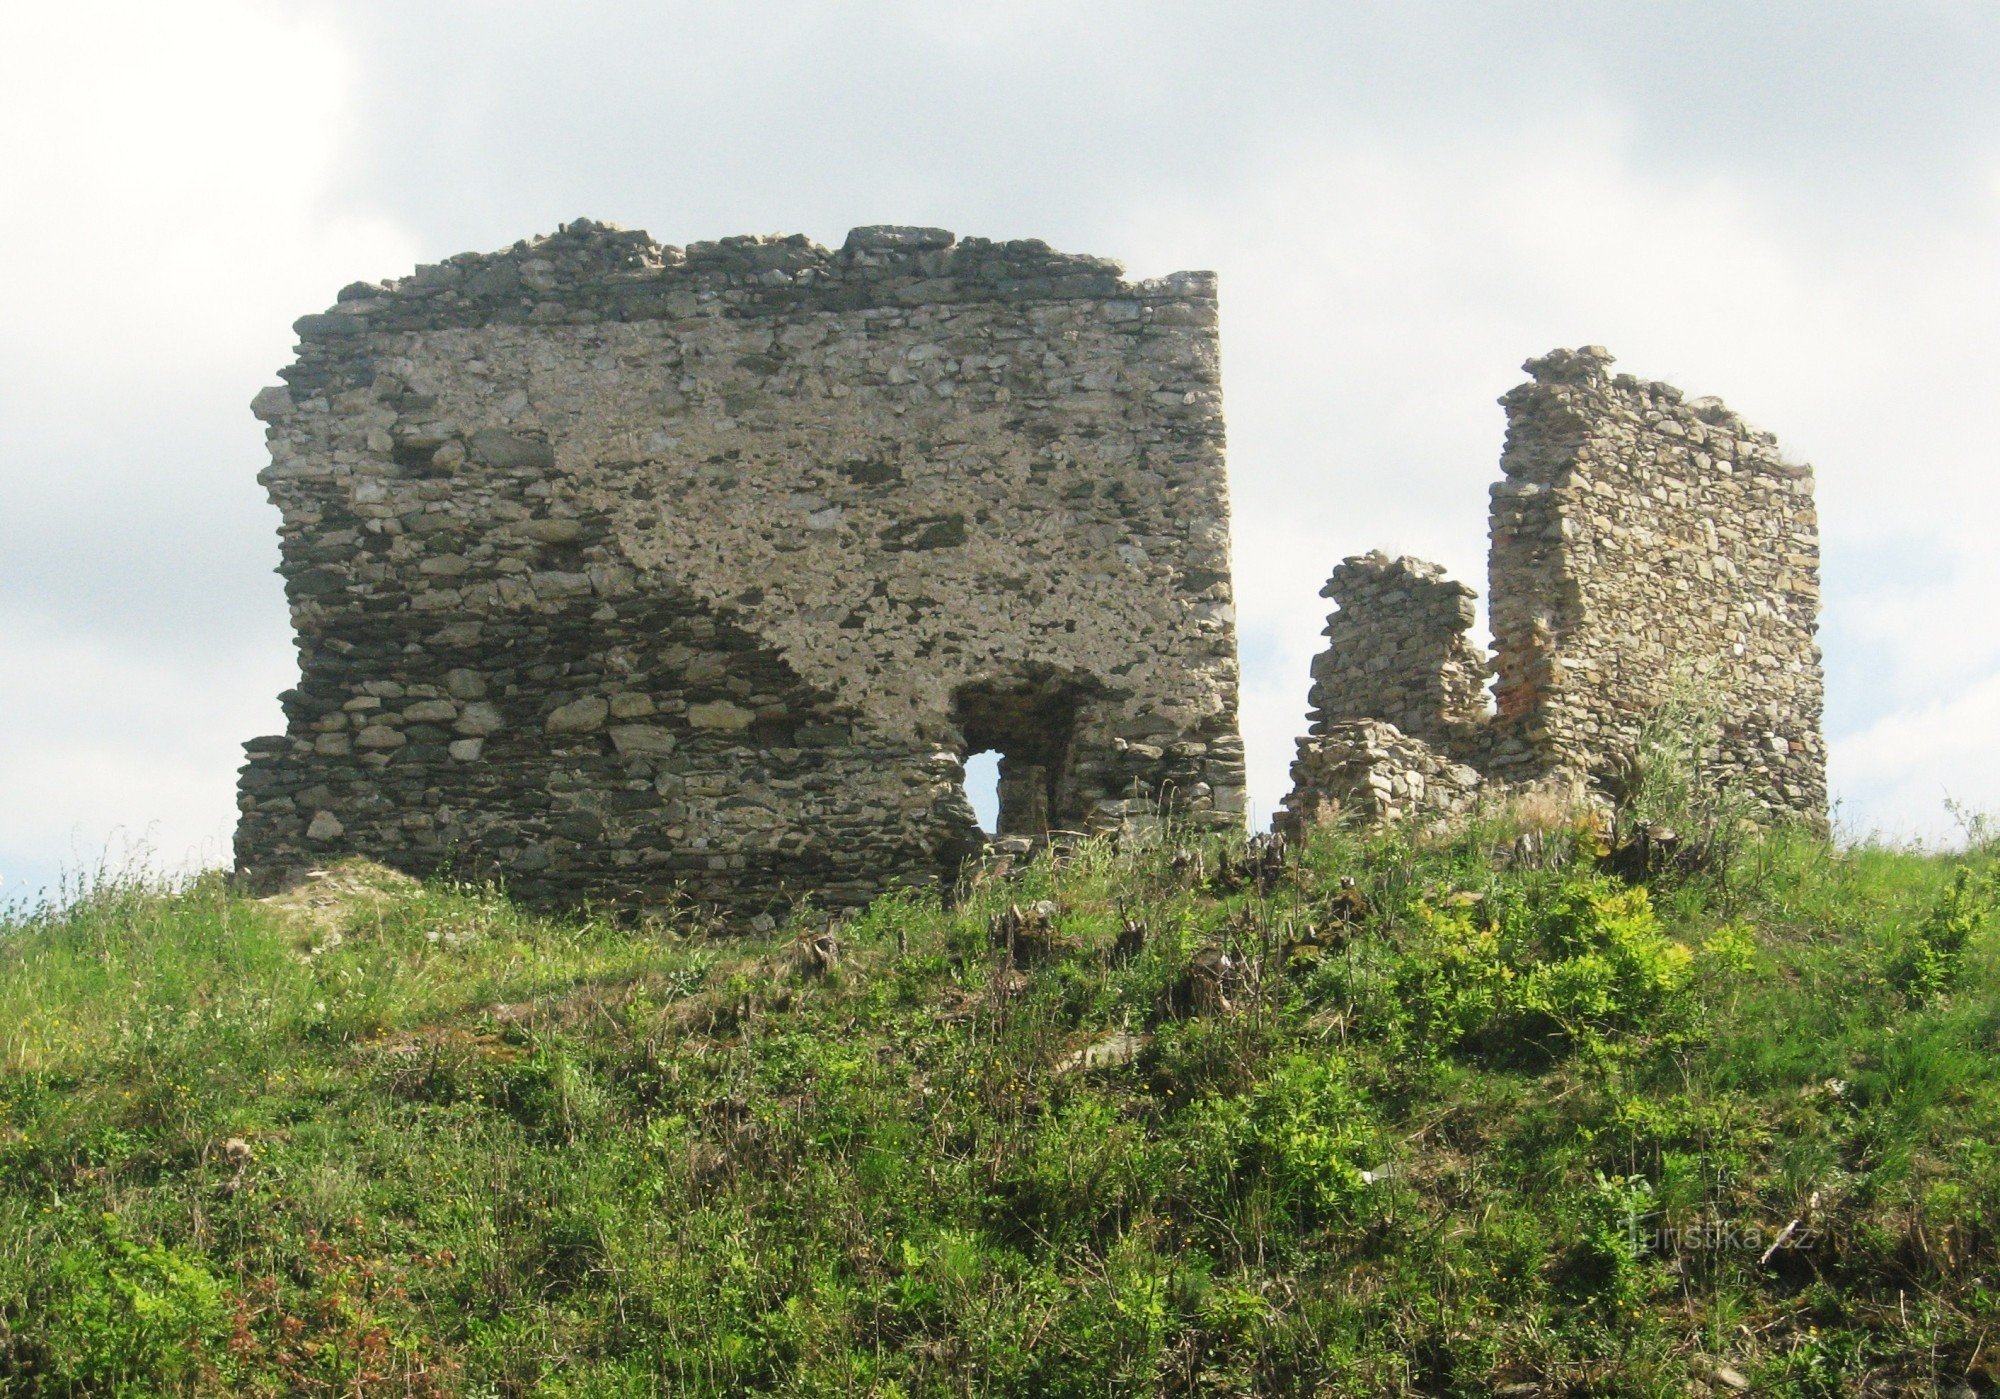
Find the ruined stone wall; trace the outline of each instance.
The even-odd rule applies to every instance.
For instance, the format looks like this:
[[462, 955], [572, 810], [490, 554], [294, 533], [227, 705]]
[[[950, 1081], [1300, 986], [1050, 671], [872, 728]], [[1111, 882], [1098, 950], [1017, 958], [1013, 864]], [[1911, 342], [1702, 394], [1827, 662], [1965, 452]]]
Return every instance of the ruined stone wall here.
[[691, 897], [748, 917], [808, 893], [823, 904], [857, 903], [895, 883], [946, 878], [980, 838], [962, 791], [962, 758], [990, 747], [1003, 752], [1003, 827], [1121, 828], [1174, 808], [1215, 824], [1241, 824], [1243, 794], [1213, 280], [1202, 273], [1128, 284], [1113, 263], [924, 229], [858, 229], [836, 253], [793, 237], [662, 247], [644, 235], [582, 222], [493, 256], [460, 256], [387, 286], [350, 286], [328, 314], [305, 317], [286, 387], [259, 395], [301, 665], [284, 735], [253, 741], [242, 781], [239, 868], [268, 879], [351, 850], [417, 873], [497, 874], [528, 898], [652, 905]]
[[[1712, 775], [1738, 786], [1772, 815], [1823, 824], [1826, 817], [1821, 675], [1817, 645], [1818, 548], [1810, 469], [1785, 461], [1771, 435], [1753, 428], [1715, 399], [1686, 400], [1673, 386], [1610, 373], [1611, 355], [1595, 346], [1528, 361], [1530, 380], [1501, 399], [1509, 420], [1500, 481], [1492, 490], [1490, 575], [1496, 714], [1472, 722], [1452, 637], [1463, 633], [1445, 601], [1456, 596], [1469, 614], [1471, 596], [1433, 566], [1374, 555], [1346, 561], [1328, 588], [1342, 604], [1329, 623], [1330, 649], [1314, 663], [1315, 726], [1301, 745], [1287, 810], [1293, 820], [1369, 797], [1354, 786], [1359, 774], [1378, 791], [1415, 791], [1389, 814], [1462, 809], [1461, 791], [1436, 779], [1455, 762], [1478, 770], [1486, 793], [1524, 785], [1614, 787], [1644, 721], [1678, 686], [1719, 705], [1724, 728]], [[1389, 722], [1424, 749], [1335, 731], [1334, 719]]]
[[1723, 704], [1724, 732], [1716, 767], [1772, 812], [1826, 818], [1821, 674], [1815, 638], [1819, 597], [1817, 527], [1811, 470], [1785, 461], [1772, 435], [1754, 428], [1713, 398], [1688, 400], [1673, 386], [1610, 373], [1610, 354], [1590, 347], [1553, 353], [1525, 364], [1532, 378], [1501, 399], [1509, 418], [1501, 482], [1493, 489], [1490, 591], [1503, 738], [1515, 740], [1507, 763], [1610, 777], [1632, 747], [1640, 724], [1677, 683], [1695, 683]]
[[1324, 630], [1330, 644], [1314, 662], [1309, 733], [1322, 732], [1327, 724], [1371, 718], [1393, 724], [1405, 734], [1451, 750], [1481, 729], [1486, 717], [1486, 661], [1467, 636], [1475, 619], [1474, 590], [1446, 577], [1441, 567], [1424, 561], [1375, 553], [1349, 558], [1335, 568], [1321, 595], [1338, 603]]
[[1309, 824], [1338, 819], [1351, 819], [1367, 825], [1395, 822], [1412, 816], [1449, 817], [1472, 809], [1486, 785], [1479, 771], [1420, 739], [1410, 737], [1396, 725], [1381, 720], [1351, 720], [1326, 724], [1300, 742], [1291, 771], [1293, 786], [1276, 824], [1293, 835]]

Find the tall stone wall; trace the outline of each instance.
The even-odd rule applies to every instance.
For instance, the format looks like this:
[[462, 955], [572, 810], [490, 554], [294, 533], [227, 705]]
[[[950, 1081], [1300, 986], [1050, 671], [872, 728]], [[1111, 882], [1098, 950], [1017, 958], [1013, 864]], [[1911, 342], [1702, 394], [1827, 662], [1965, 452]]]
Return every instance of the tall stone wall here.
[[[1329, 624], [1330, 649], [1314, 662], [1315, 727], [1301, 744], [1287, 816], [1297, 822], [1327, 808], [1365, 807], [1393, 789], [1395, 814], [1463, 809], [1471, 793], [1527, 784], [1613, 784], [1649, 715], [1679, 686], [1695, 687], [1720, 703], [1724, 729], [1711, 774], [1737, 786], [1774, 818], [1826, 821], [1821, 675], [1817, 645], [1818, 547], [1810, 468], [1787, 462], [1774, 441], [1711, 398], [1688, 400], [1673, 386], [1610, 373], [1611, 355], [1595, 346], [1527, 361], [1530, 380], [1501, 399], [1509, 420], [1500, 481], [1492, 490], [1490, 576], [1495, 715], [1468, 723], [1462, 663], [1451, 662], [1450, 584], [1434, 566], [1371, 555], [1342, 564], [1328, 590], [1342, 605]], [[1332, 722], [1386, 722], [1424, 751]], [[1356, 773], [1366, 773], [1373, 796], [1356, 787]], [[1429, 609], [1403, 596], [1437, 598]], [[1427, 594], [1402, 581], [1422, 577]]]
[[238, 868], [266, 880], [350, 851], [412, 871], [498, 876], [530, 899], [651, 905], [692, 898], [751, 918], [809, 892], [820, 903], [857, 903], [894, 884], [946, 878], [980, 839], [961, 785], [968, 752], [1001, 750], [1003, 829], [1122, 828], [1174, 809], [1219, 825], [1240, 825], [1244, 807], [1213, 285], [1205, 273], [1128, 284], [1115, 263], [921, 229], [858, 229], [833, 253], [799, 238], [736, 238], [678, 249], [587, 220], [495, 255], [463, 255], [391, 284], [350, 286], [328, 313], [301, 319], [299, 359], [253, 407], [270, 424], [268, 469], [302, 668], [284, 735], [252, 741], [241, 787]]
[[1610, 372], [1611, 356], [1597, 346], [1527, 361], [1531, 379], [1501, 399], [1509, 421], [1500, 482], [1493, 491], [1489, 584], [1502, 724], [1530, 766], [1609, 777], [1632, 747], [1642, 721], [1679, 681], [1697, 683], [1723, 703], [1724, 729], [1716, 767], [1772, 812], [1825, 819], [1822, 673], [1816, 644], [1819, 558], [1811, 469], [1785, 461], [1772, 435], [1754, 428], [1714, 398], [1687, 399], [1674, 386]]

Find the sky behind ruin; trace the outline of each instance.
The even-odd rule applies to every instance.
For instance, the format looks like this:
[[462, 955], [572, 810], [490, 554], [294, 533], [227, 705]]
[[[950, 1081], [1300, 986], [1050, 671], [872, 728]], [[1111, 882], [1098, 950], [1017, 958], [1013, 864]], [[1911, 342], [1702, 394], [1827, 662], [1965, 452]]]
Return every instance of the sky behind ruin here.
[[1340, 557], [1376, 546], [1434, 558], [1483, 591], [1486, 488], [1497, 475], [1503, 393], [1530, 354], [1597, 341], [1629, 371], [1723, 398], [1819, 469], [1832, 782], [1850, 834], [1950, 835], [1945, 797], [2000, 813], [2000, 483], [1992, 422], [2000, 362], [2000, 9], [1982, 0], [1637, 2], [1076, 0], [544, 0], [179, 0], [172, 6], [83, 1], [0, 17], [0, 128], [13, 134], [0, 185], [0, 257], [11, 273], [0, 342], [0, 902], [143, 843], [167, 866], [226, 860], [240, 741], [281, 727], [274, 696], [295, 678], [251, 394], [290, 359], [292, 319], [329, 303], [338, 287], [594, 216], [677, 243], [741, 232], [801, 232], [834, 246], [855, 223], [914, 223], [1122, 258], [1135, 276], [1207, 267], [1220, 272], [1247, 739], [1258, 818], [1277, 807], [1327, 604], [1316, 591]]

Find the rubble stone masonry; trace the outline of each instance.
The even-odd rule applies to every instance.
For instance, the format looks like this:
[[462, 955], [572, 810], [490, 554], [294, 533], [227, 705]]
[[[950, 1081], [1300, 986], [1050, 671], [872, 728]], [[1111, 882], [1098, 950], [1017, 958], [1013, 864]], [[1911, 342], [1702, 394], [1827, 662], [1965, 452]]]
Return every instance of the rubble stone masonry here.
[[1199, 272], [1129, 284], [1113, 262], [923, 229], [858, 228], [836, 252], [794, 236], [663, 247], [641, 234], [583, 221], [494, 255], [462, 255], [390, 284], [347, 287], [329, 312], [301, 319], [299, 358], [252, 407], [270, 426], [265, 483], [281, 513], [282, 562], [301, 661], [283, 735], [252, 740], [240, 787], [239, 871], [266, 882], [351, 851], [415, 873], [499, 877], [530, 900], [653, 906], [691, 899], [752, 921], [809, 892], [820, 904], [857, 904], [893, 885], [946, 879], [981, 840], [963, 791], [963, 758], [990, 748], [1002, 753], [1002, 830], [1124, 829], [1174, 809], [1216, 826], [1241, 826], [1244, 801], [1213, 279]]
[[[1611, 356], [1596, 346], [1528, 361], [1530, 380], [1501, 399], [1509, 420], [1500, 481], [1492, 490], [1489, 600], [1496, 676], [1494, 716], [1468, 723], [1461, 634], [1470, 622], [1470, 592], [1459, 589], [1462, 622], [1453, 623], [1446, 602], [1451, 585], [1433, 565], [1370, 554], [1341, 564], [1327, 590], [1341, 605], [1329, 624], [1330, 650], [1314, 662], [1314, 728], [1301, 744], [1286, 816], [1301, 821], [1331, 807], [1375, 809], [1383, 792], [1401, 793], [1394, 814], [1461, 809], [1479, 787], [1556, 783], [1604, 788], [1614, 784], [1646, 718], [1678, 683], [1702, 687], [1720, 702], [1724, 727], [1712, 774], [1738, 785], [1773, 818], [1826, 822], [1821, 670], [1815, 637], [1819, 596], [1817, 528], [1811, 469], [1787, 461], [1770, 434], [1754, 428], [1713, 398], [1686, 399], [1676, 387], [1610, 372]], [[1385, 722], [1428, 748], [1422, 755], [1348, 724], [1364, 719]]]
[[1467, 635], [1475, 619], [1475, 592], [1446, 577], [1440, 566], [1409, 558], [1392, 559], [1379, 552], [1348, 559], [1336, 567], [1322, 594], [1339, 605], [1326, 626], [1329, 648], [1315, 660], [1310, 698], [1313, 732], [1342, 721], [1373, 719], [1393, 724], [1406, 735], [1448, 749], [1459, 745], [1486, 722], [1486, 662]]

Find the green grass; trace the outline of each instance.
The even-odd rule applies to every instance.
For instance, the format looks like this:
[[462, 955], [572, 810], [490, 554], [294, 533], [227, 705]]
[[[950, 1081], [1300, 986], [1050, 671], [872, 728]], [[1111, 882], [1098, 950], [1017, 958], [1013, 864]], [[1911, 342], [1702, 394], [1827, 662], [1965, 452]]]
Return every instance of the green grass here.
[[[106, 880], [69, 906], [0, 919], [0, 1392], [12, 1394], [1675, 1394], [1728, 1390], [1725, 1368], [1771, 1394], [1905, 1393], [2000, 1382], [2000, 971], [1990, 847], [1945, 857], [1776, 835], [1734, 850], [1729, 867], [1635, 891], [1593, 872], [1583, 829], [1532, 840], [1496, 823], [1435, 843], [1321, 830], [1262, 891], [1212, 843], [1191, 861], [1098, 846], [970, 881], [958, 902], [892, 897], [838, 928], [839, 966], [816, 975], [798, 949], [823, 918], [753, 943], [526, 915], [495, 894], [346, 874], [322, 907], [249, 901], [209, 878], [180, 889]], [[988, 935], [996, 914], [1049, 899], [1056, 923], [1006, 967]], [[1113, 955], [1127, 918], [1145, 929], [1137, 955]]]

